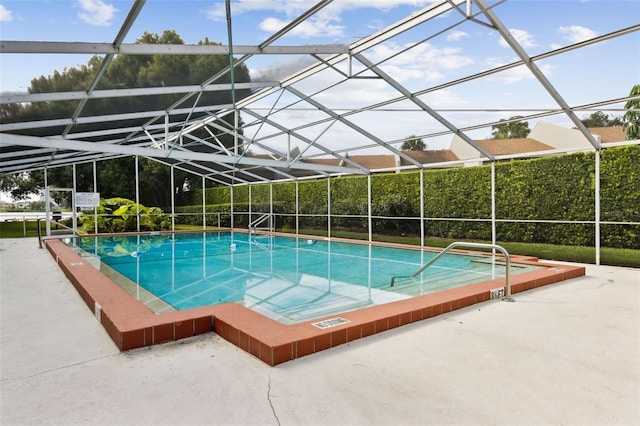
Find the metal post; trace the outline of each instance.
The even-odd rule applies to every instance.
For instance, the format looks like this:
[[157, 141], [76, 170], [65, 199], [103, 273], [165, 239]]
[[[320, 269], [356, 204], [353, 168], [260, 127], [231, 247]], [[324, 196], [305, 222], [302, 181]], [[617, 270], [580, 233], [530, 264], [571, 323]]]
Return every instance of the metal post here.
[[171, 193], [171, 217], [172, 231], [175, 231], [175, 197], [176, 189], [175, 184], [174, 167], [172, 164], [170, 167], [170, 176], [172, 192]]
[[[205, 178], [203, 174], [202, 179], [202, 216], [203, 230], [206, 230], [207, 223], [206, 222], [206, 191]], [[219, 227], [219, 220], [218, 222], [218, 229]]]
[[234, 186], [231, 186], [230, 189], [230, 226], [233, 230], [234, 226]]
[[601, 232], [600, 225], [601, 210], [600, 199], [600, 188], [601, 184], [600, 175], [600, 151], [598, 148], [595, 153], [595, 242], [596, 260], [595, 258], [596, 265], [600, 265], [600, 250], [601, 252], [600, 237]]
[[139, 195], [139, 158], [136, 154], [135, 159], [135, 185], [136, 207], [137, 230], [139, 233], [140, 229], [140, 213], [139, 208], [140, 204]]
[[372, 242], [372, 175], [368, 174], [367, 178], [369, 179], [367, 180], [368, 186], [368, 208], [367, 212], [368, 218], [368, 238], [369, 242]]
[[295, 213], [296, 231], [296, 235], [300, 234], [299, 233], [299, 182], [296, 178], [295, 183]]
[[[93, 189], [95, 193], [98, 193], [97, 180], [97, 163], [94, 159], [93, 162]], [[98, 206], [94, 206], [94, 233], [97, 234], [98, 232]]]
[[327, 237], [331, 238], [331, 177], [328, 177], [327, 180]]
[[250, 183], [248, 186], [248, 227], [250, 231], [252, 220], [252, 186]]
[[37, 229], [38, 235], [39, 247], [41, 250], [42, 246], [42, 235], [40, 223], [41, 223], [41, 218], [37, 218]]
[[495, 162], [491, 162], [491, 220], [492, 244], [496, 244], [496, 193], [496, 179]]
[[422, 167], [420, 170], [420, 223], [421, 241], [420, 246], [424, 246], [425, 233], [424, 220], [424, 170]]
[[46, 236], [51, 236], [51, 229], [50, 220], [51, 216], [50, 207], [50, 192], [48, 184], [48, 178], [47, 167], [44, 167], [43, 171], [44, 175], [45, 197], [45, 204], [46, 226]]
[[269, 221], [270, 231], [275, 231], [275, 222], [273, 214], [273, 183], [271, 182], [269, 183], [270, 197], [270, 217]]
[[169, 150], [169, 114], [165, 114], [164, 119], [164, 123], [165, 137], [163, 145], [165, 150]]
[[73, 179], [72, 186], [71, 196], [72, 214], [72, 229], [74, 234], [77, 235], [77, 214], [75, 200], [76, 189], [77, 183], [76, 165], [75, 162], [72, 166], [72, 181]]

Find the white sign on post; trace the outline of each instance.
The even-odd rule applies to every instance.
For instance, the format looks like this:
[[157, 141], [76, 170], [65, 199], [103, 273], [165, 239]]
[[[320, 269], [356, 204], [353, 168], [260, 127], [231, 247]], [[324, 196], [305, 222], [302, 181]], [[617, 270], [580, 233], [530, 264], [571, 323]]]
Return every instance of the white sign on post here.
[[75, 197], [75, 203], [76, 207], [85, 208], [89, 208], [98, 207], [100, 204], [100, 193], [86, 192], [76, 192]]

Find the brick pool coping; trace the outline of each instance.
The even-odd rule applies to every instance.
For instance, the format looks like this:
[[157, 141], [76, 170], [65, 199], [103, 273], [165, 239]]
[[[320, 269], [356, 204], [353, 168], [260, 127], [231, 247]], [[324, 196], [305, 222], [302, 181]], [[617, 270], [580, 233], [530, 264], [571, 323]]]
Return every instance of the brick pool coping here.
[[[257, 313], [236, 303], [229, 303], [186, 310], [157, 314], [132, 297], [123, 289], [62, 242], [56, 239], [44, 240], [46, 247], [69, 280], [118, 348], [123, 351], [177, 340], [213, 331], [228, 341], [272, 366], [394, 328], [490, 300], [490, 290], [505, 287], [505, 279], [501, 278], [357, 310], [324, 317], [292, 325], [285, 325]], [[525, 256], [510, 256], [513, 263], [544, 266], [544, 269], [511, 276], [511, 294], [585, 275], [585, 268], [580, 266], [540, 264], [537, 258]], [[338, 317], [349, 321], [322, 330], [311, 324]], [[398, 244], [384, 244], [398, 247]]]

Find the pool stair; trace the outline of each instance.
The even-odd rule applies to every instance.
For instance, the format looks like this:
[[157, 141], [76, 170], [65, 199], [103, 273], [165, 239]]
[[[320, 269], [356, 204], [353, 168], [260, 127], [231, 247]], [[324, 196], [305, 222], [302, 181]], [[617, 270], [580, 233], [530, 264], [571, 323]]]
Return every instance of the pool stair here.
[[[255, 233], [256, 230], [275, 231], [275, 216], [271, 213], [266, 213], [261, 215], [257, 218], [249, 223], [248, 228], [251, 233]], [[267, 222], [267, 226], [260, 227], [259, 225], [264, 224], [262, 223]]]
[[468, 285], [505, 276], [498, 271], [494, 274], [487, 274], [485, 269], [471, 261], [463, 271], [446, 267], [433, 266], [418, 276], [396, 276], [392, 278], [392, 284], [388, 286], [388, 290], [391, 291], [414, 296], [431, 293], [444, 289], [449, 288], [455, 283], [456, 286]]
[[[505, 261], [505, 296], [502, 300], [509, 301], [513, 301], [511, 298], [511, 286], [510, 273], [511, 265], [510, 256], [507, 250], [503, 247], [499, 245], [493, 244], [456, 241], [449, 245], [410, 276], [412, 277], [416, 277], [420, 275], [431, 266], [450, 251], [458, 247], [482, 249], [491, 249], [495, 252], [497, 250], [503, 253]], [[391, 278], [390, 286], [394, 287], [396, 277]]]

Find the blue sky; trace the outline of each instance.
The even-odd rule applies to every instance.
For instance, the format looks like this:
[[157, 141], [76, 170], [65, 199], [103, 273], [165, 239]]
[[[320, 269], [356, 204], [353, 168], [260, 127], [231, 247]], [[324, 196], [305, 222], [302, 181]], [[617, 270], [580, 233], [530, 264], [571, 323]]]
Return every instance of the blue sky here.
[[[510, 0], [495, 7], [496, 12], [506, 26], [531, 56], [640, 23], [640, 0]], [[496, 32], [481, 25], [465, 22], [452, 29], [419, 44], [404, 54], [382, 64], [383, 69], [412, 91], [433, 86], [517, 60], [516, 55], [504, 43]], [[112, 42], [134, 2], [118, 0], [1, 0], [0, 5], [0, 39], [5, 40], [70, 41]], [[570, 105], [579, 105], [626, 96], [633, 85], [640, 83], [640, 33], [635, 32], [603, 43], [540, 61], [536, 63]], [[444, 109], [443, 115], [463, 126], [512, 116], [519, 110], [557, 107], [546, 91], [521, 67], [485, 79], [437, 91], [422, 97], [431, 107]], [[349, 44], [431, 4], [425, 0], [334, 0], [331, 4], [290, 35], [278, 40], [279, 45], [324, 44]], [[176, 30], [188, 45], [206, 38], [228, 45], [224, 1], [185, 0], [148, 0], [125, 42], [130, 44], [145, 31], [160, 33], [166, 29]], [[235, 0], [230, 3], [233, 16], [233, 43], [237, 45], [257, 45], [315, 3], [308, 0]], [[87, 56], [21, 55], [4, 54], [0, 59], [0, 91], [26, 91], [31, 79], [86, 62]], [[392, 98], [398, 94], [371, 79], [351, 82], [339, 96], [329, 92], [321, 98], [326, 105], [337, 109]], [[450, 13], [365, 52], [366, 57], [374, 61], [447, 27], [459, 19], [459, 15]], [[266, 78], [277, 69], [287, 70], [304, 63], [302, 58], [259, 56], [247, 63], [254, 79]], [[389, 114], [407, 134], [429, 134], [439, 129], [405, 113]], [[512, 109], [512, 111], [477, 112], [446, 112], [456, 108], [479, 109]], [[355, 122], [377, 121], [373, 112], [354, 117]], [[302, 83], [299, 87], [313, 93], [314, 81]], [[471, 136], [478, 138], [488, 137], [490, 130], [484, 129]], [[319, 75], [316, 83], [330, 81], [335, 75]], [[393, 140], [393, 132], [380, 129], [381, 137]], [[434, 141], [433, 148], [446, 142]], [[571, 126], [566, 119], [559, 124]], [[295, 123], [295, 111], [290, 118]]]

